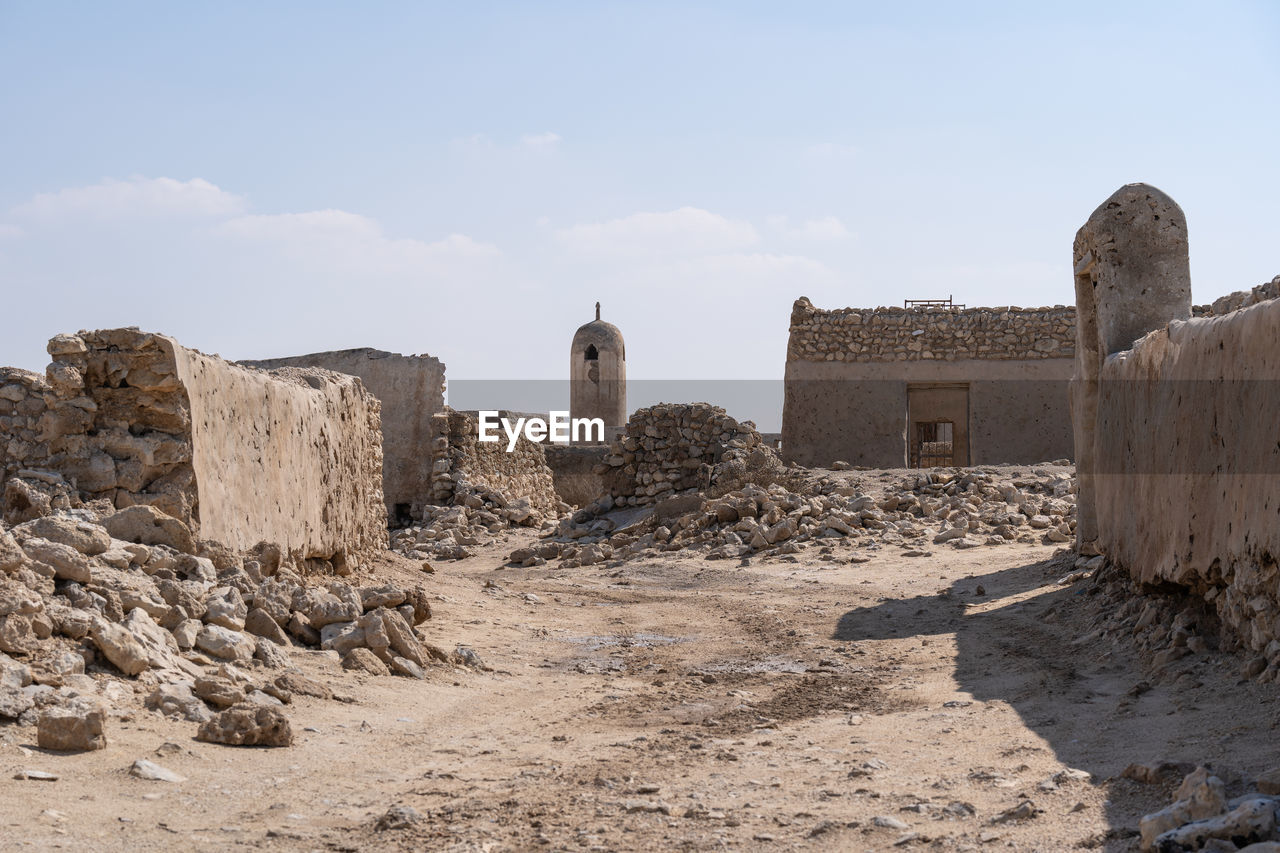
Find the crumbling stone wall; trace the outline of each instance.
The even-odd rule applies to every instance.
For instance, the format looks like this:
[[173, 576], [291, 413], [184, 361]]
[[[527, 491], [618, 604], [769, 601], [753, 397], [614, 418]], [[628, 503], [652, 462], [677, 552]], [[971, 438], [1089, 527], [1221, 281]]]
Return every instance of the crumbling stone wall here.
[[579, 445], [548, 444], [544, 447], [547, 463], [552, 472], [555, 489], [561, 500], [573, 506], [584, 507], [604, 493], [603, 480], [597, 470], [609, 453], [609, 447], [603, 444]]
[[1070, 305], [1027, 309], [1015, 307], [966, 309], [939, 307], [822, 310], [814, 307], [806, 297], [800, 297], [793, 306], [787, 360], [875, 362], [887, 361], [989, 359], [1022, 360], [1069, 358], [1074, 356], [1075, 310]]
[[1192, 312], [1194, 316], [1220, 316], [1263, 301], [1280, 298], [1280, 276], [1276, 276], [1270, 281], [1254, 287], [1247, 291], [1237, 291], [1219, 298], [1209, 305], [1193, 306]]
[[[499, 428], [499, 442], [479, 442], [478, 437], [478, 413], [447, 409], [433, 417], [432, 444], [435, 461], [433, 467], [433, 499], [438, 504], [452, 503], [474, 492], [497, 492], [503, 505], [526, 499], [532, 509], [544, 516], [558, 516], [559, 500], [542, 445], [520, 437], [512, 451], [507, 453], [507, 437]], [[510, 418], [513, 424], [518, 415], [503, 410], [497, 416]]]
[[1128, 185], [1097, 210], [1076, 237], [1076, 274], [1082, 334], [1074, 392], [1078, 439], [1086, 446], [1080, 461], [1078, 543], [1083, 551], [1098, 550], [1140, 582], [1174, 584], [1212, 605], [1231, 638], [1267, 656], [1274, 673], [1280, 674], [1280, 530], [1276, 522], [1280, 499], [1280, 345], [1280, 299], [1265, 300], [1218, 317], [1190, 319], [1190, 285], [1185, 218], [1172, 199], [1146, 185]]
[[52, 360], [43, 379], [23, 371], [5, 370], [0, 388], [0, 465], [6, 477], [31, 468], [57, 472], [74, 485], [81, 499], [119, 508], [146, 503], [187, 523], [197, 535], [245, 551], [265, 539], [302, 558], [343, 560], [386, 545], [385, 514], [381, 497], [381, 455], [378, 403], [355, 378], [325, 371], [290, 369], [270, 374], [235, 365], [185, 348], [170, 338], [129, 328], [56, 336], [48, 344]]
[[663, 404], [637, 410], [630, 418], [623, 436], [611, 443], [608, 457], [596, 469], [602, 476], [607, 494], [617, 506], [652, 504], [677, 492], [707, 485], [708, 467], [745, 455], [762, 445], [761, 437], [750, 422], [740, 422], [728, 415], [723, 408], [705, 403]]
[[1067, 391], [1075, 348], [1075, 313], [1073, 308], [898, 308], [819, 310], [802, 296], [793, 307], [785, 380], [782, 437], [782, 458], [810, 467], [827, 466], [838, 460], [867, 467], [895, 468], [907, 466], [910, 437], [909, 395], [912, 389], [942, 386], [962, 390], [967, 418], [956, 424], [956, 436], [966, 443], [956, 453], [969, 464], [1032, 463], [1072, 457], [1073, 451]]
[[240, 362], [250, 366], [268, 370], [283, 367], [315, 367], [359, 377], [368, 391], [380, 401], [383, 438], [383, 482], [388, 515], [405, 520], [431, 499], [433, 459], [431, 448], [431, 418], [444, 409], [445, 365], [438, 359], [425, 354], [405, 356], [369, 348], [360, 348], [275, 359]]

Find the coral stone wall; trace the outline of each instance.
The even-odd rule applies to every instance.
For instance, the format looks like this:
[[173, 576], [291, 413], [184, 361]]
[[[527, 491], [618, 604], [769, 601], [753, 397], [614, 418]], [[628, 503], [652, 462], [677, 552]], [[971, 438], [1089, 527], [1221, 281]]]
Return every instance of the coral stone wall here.
[[729, 416], [723, 408], [704, 403], [662, 404], [637, 410], [630, 418], [623, 436], [611, 443], [609, 454], [598, 468], [608, 495], [620, 506], [651, 504], [682, 490], [698, 488], [706, 484], [704, 467], [745, 454], [761, 445], [761, 437], [750, 423], [741, 423]]
[[[478, 439], [478, 413], [447, 409], [433, 417], [433, 445], [434, 463], [433, 498], [437, 504], [447, 504], [472, 491], [497, 491], [505, 503], [527, 498], [532, 509], [543, 515], [557, 516], [560, 501], [554, 486], [552, 471], [548, 466], [543, 446], [521, 437], [511, 452], [507, 452], [508, 439], [500, 427], [497, 431], [500, 441], [481, 443]], [[518, 415], [503, 410], [497, 416], [509, 418], [513, 424]]]
[[982, 359], [1029, 360], [1074, 357], [1076, 311], [1072, 305], [1035, 308], [882, 308], [825, 310], [816, 308], [803, 296], [793, 304], [787, 360], [861, 362]]

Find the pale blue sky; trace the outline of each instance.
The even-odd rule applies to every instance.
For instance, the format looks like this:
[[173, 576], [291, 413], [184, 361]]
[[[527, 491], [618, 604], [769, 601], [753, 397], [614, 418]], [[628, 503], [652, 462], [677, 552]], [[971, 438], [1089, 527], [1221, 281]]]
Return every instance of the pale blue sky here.
[[564, 378], [570, 337], [598, 299], [627, 337], [631, 377], [780, 378], [791, 302], [803, 294], [824, 308], [953, 294], [967, 304], [1060, 304], [1071, 301], [1070, 251], [1075, 228], [1120, 184], [1141, 179], [1168, 191], [1188, 213], [1196, 301], [1255, 285], [1279, 273], [1280, 7], [1273, 2], [1004, 4], [898, 3], [72, 3], [0, 1], [0, 281], [7, 310], [0, 363], [42, 369], [44, 340], [58, 331], [136, 324], [235, 359], [364, 345], [440, 356], [454, 378]]

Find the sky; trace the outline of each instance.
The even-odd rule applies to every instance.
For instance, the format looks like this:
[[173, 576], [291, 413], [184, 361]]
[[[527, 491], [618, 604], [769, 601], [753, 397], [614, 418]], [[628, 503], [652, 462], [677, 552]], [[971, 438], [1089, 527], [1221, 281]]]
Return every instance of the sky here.
[[597, 302], [626, 336], [629, 377], [778, 380], [783, 375], [790, 304], [803, 294], [820, 307], [871, 306], [950, 295], [969, 306], [1072, 303], [1071, 239], [1093, 209], [1124, 182], [1146, 181], [1170, 193], [1187, 212], [1195, 302], [1254, 286], [1280, 273], [1280, 6], [1273, 2], [1004, 4], [805, 2], [242, 3], [0, 2], [0, 364], [43, 370], [46, 339], [59, 332], [135, 324], [227, 358], [263, 358], [360, 346], [441, 357], [451, 380], [568, 379], [569, 341]]

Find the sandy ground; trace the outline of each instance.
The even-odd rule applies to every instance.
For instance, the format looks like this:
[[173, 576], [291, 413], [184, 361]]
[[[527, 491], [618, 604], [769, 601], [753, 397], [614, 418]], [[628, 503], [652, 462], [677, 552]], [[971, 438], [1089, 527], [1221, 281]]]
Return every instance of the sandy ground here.
[[[515, 538], [463, 562], [439, 564], [428, 580], [439, 593], [428, 639], [450, 649], [460, 643], [478, 651], [489, 671], [435, 666], [426, 682], [346, 674], [325, 653], [294, 651], [300, 667], [330, 684], [344, 702], [297, 697], [290, 710], [297, 741], [288, 749], [229, 748], [194, 741], [195, 725], [140, 711], [110, 724], [105, 751], [59, 756], [36, 749], [33, 730], [12, 728], [0, 748], [0, 849], [14, 849], [526, 850], [821, 850], [1136, 849], [1137, 817], [1167, 803], [1170, 788], [1116, 778], [1128, 763], [1175, 759], [1212, 763], [1226, 773], [1255, 774], [1274, 763], [1275, 689], [1238, 681], [1239, 660], [1210, 653], [1178, 661], [1178, 671], [1153, 679], [1127, 644], [1095, 640], [1099, 600], [1090, 581], [1059, 587], [1071, 561], [1045, 545], [1008, 545], [957, 551], [938, 545], [921, 557], [888, 547], [855, 564], [847, 547], [741, 565], [680, 555], [571, 570], [501, 568], [505, 553], [525, 540]], [[148, 758], [189, 778], [178, 784], [142, 781], [126, 772], [137, 758]], [[405, 828], [378, 828], [377, 820], [396, 805], [412, 807], [422, 818]], [[57, 772], [55, 783], [13, 779], [24, 768]], [[1000, 819], [1025, 800], [1021, 818]]]

